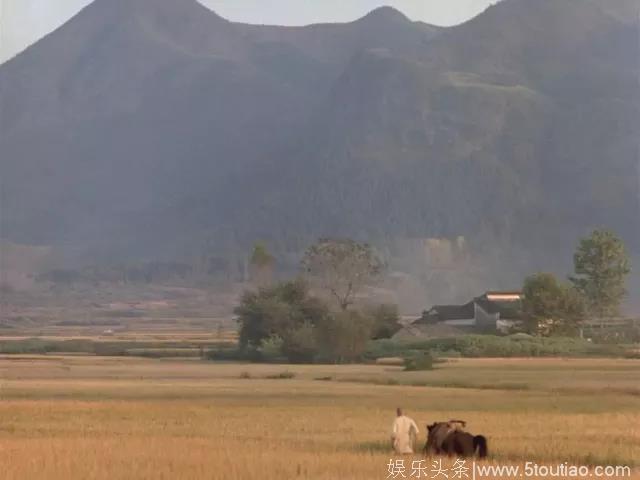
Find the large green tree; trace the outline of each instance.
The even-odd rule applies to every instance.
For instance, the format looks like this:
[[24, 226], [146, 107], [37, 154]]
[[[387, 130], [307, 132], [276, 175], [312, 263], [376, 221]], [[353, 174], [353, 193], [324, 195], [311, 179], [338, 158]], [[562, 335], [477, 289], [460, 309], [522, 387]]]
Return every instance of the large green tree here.
[[326, 316], [328, 309], [322, 301], [309, 295], [308, 287], [304, 281], [297, 280], [278, 284], [274, 286], [261, 288], [257, 291], [248, 291], [242, 296], [239, 306], [235, 309], [240, 325], [240, 347], [258, 349], [264, 340], [277, 336], [286, 341], [305, 324], [316, 325]]
[[348, 309], [354, 302], [355, 297], [362, 288], [380, 274], [383, 267], [383, 262], [376, 254], [371, 246], [367, 244], [348, 239], [322, 239], [315, 244], [308, 248], [302, 260], [302, 268], [312, 279], [332, 297], [343, 311]]
[[619, 314], [619, 307], [626, 294], [625, 284], [626, 278], [631, 271], [629, 258], [622, 240], [613, 233], [607, 230], [596, 230], [587, 237], [581, 240], [574, 255], [574, 267], [575, 275], [570, 278], [576, 289], [584, 295], [590, 316], [601, 319]]
[[554, 335], [558, 334], [569, 335], [577, 333], [585, 315], [585, 305], [583, 296], [571, 285], [560, 282], [552, 273], [538, 273], [525, 279], [523, 290], [523, 309], [527, 330], [531, 333], [546, 335]]

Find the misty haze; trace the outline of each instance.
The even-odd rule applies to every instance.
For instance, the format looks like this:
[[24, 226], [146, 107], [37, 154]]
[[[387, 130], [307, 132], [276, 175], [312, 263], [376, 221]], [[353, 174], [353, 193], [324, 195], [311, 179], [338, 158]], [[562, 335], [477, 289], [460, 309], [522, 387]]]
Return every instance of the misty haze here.
[[[275, 8], [268, 12], [245, 0], [224, 7], [252, 21], [229, 20], [196, 0], [100, 0], [75, 2], [77, 15], [42, 1], [14, 18], [34, 18], [30, 31], [6, 22], [2, 29], [4, 63], [0, 64], [0, 361], [9, 427], [0, 429], [0, 458], [10, 478], [254, 478], [387, 478], [389, 458], [429, 458], [441, 454], [525, 462], [639, 466], [640, 418], [640, 0], [504, 0], [500, 2], [436, 2], [420, 11], [438, 16], [433, 22], [384, 5], [351, 22], [291, 26], [261, 25], [260, 18], [343, 18], [355, 10], [308, 1], [299, 10]], [[545, 449], [547, 415], [572, 438], [555, 440]], [[418, 431], [403, 440], [402, 428], [413, 429], [401, 410], [388, 433], [398, 401], [416, 418]], [[539, 392], [557, 394], [557, 412], [541, 402]], [[605, 438], [588, 436], [603, 423], [609, 425]], [[258, 430], [235, 423], [246, 413]], [[509, 437], [522, 428], [537, 440]], [[438, 26], [466, 15], [474, 17], [454, 26]], [[500, 416], [514, 416], [507, 432]], [[65, 462], [81, 447], [88, 454]], [[41, 465], [28, 463], [32, 448]], [[594, 416], [571, 419], [585, 410]], [[291, 421], [289, 409], [303, 413]], [[407, 0], [413, 14], [421, 7]]]

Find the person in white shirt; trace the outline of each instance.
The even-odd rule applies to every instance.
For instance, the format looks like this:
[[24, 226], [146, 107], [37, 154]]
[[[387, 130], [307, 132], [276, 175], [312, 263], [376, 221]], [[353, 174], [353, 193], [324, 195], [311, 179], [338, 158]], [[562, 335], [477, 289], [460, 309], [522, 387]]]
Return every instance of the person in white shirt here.
[[392, 444], [396, 453], [401, 454], [413, 454], [415, 442], [419, 430], [414, 420], [409, 417], [404, 415], [401, 408], [397, 408], [397, 416], [392, 425]]

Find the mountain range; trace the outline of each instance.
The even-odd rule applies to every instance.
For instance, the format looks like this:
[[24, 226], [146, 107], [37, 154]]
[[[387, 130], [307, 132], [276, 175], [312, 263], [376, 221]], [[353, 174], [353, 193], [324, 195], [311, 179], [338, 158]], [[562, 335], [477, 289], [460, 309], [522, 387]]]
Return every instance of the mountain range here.
[[445, 28], [414, 22], [393, 8], [383, 7], [352, 23], [289, 27], [246, 25], [227, 21], [193, 0], [96, 0], [67, 23], [0, 67], [0, 141], [2, 196], [2, 238], [21, 244], [51, 245], [106, 258], [149, 258], [172, 255], [204, 243], [222, 251], [260, 239], [294, 252], [319, 236], [351, 236], [383, 244], [396, 238], [466, 238], [478, 245], [502, 245], [530, 252], [535, 264], [545, 267], [575, 247], [576, 239], [594, 227], [608, 227], [621, 234], [633, 252], [640, 252], [640, 184], [638, 170], [638, 127], [640, 123], [639, 0], [504, 0], [463, 25]]

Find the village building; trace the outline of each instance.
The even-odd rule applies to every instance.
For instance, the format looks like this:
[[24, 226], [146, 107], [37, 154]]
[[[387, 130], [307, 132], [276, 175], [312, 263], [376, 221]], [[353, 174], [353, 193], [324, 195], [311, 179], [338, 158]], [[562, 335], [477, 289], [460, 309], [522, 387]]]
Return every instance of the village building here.
[[489, 291], [462, 305], [436, 305], [429, 309], [424, 311], [421, 317], [408, 324], [396, 335], [398, 338], [422, 336], [452, 336], [457, 334], [491, 332], [507, 332], [522, 321], [522, 292], [516, 291]]

